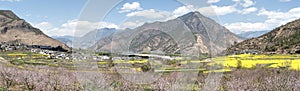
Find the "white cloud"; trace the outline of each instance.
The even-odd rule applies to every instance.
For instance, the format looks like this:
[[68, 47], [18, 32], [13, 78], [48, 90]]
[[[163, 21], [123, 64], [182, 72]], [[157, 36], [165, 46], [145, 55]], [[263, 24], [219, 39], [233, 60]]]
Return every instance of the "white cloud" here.
[[120, 24], [120, 28], [124, 29], [127, 28], [135, 28], [142, 25], [143, 23], [144, 25], [144, 22], [136, 20], [137, 21], [130, 21], [124, 22], [121, 26]]
[[220, 2], [222, 0], [208, 0], [207, 3], [211, 3], [209, 4]]
[[164, 11], [157, 11], [153, 9], [148, 9], [150, 10], [144, 10], [140, 11], [132, 12], [126, 15], [126, 16], [130, 17], [134, 17], [135, 16], [148, 18], [152, 19], [165, 18], [169, 17], [171, 14], [170, 12]]
[[197, 11], [198, 11], [204, 15], [209, 16], [214, 16], [219, 15], [217, 16], [224, 15], [225, 15], [236, 12], [239, 10], [234, 7], [236, 6], [217, 6], [213, 5], [211, 6], [198, 8]]
[[177, 17], [178, 16], [180, 16], [192, 11], [194, 11], [194, 9], [193, 5], [186, 5], [188, 6], [183, 6], [179, 7], [173, 11], [173, 15]]
[[87, 33], [95, 29], [106, 28], [118, 28], [118, 26], [112, 23], [102, 22], [95, 22], [83, 21], [73, 20], [69, 20], [69, 21], [65, 23], [58, 27], [55, 27], [51, 24], [47, 22], [43, 22], [33, 25], [38, 28], [39, 28], [46, 34], [50, 36], [60, 36], [67, 35], [82, 36]]
[[236, 3], [232, 6], [236, 7], [237, 5], [241, 6], [241, 9], [238, 9], [237, 13], [238, 12], [240, 14], [247, 14], [252, 13], [257, 11], [258, 9], [255, 7], [253, 6], [257, 3], [252, 0], [231, 0]]
[[240, 0], [231, 0], [234, 2], [240, 2]]
[[224, 26], [233, 32], [237, 33], [243, 31], [253, 31], [266, 30], [270, 30], [292, 21], [300, 18], [300, 7], [298, 7], [296, 8], [290, 9], [289, 11], [285, 12], [273, 11], [269, 11], [265, 9], [261, 9], [257, 15], [260, 16], [267, 16], [267, 20], [266, 20], [263, 22], [257, 22], [253, 23], [245, 22], [239, 22], [228, 24], [224, 24], [226, 25]]
[[219, 6], [213, 5], [204, 7], [196, 8], [195, 7], [191, 5], [186, 5], [188, 6], [182, 6], [174, 10], [173, 13], [174, 16], [180, 16], [192, 11], [198, 11], [202, 14], [208, 16], [218, 16], [225, 15], [239, 11], [235, 6]]
[[18, 2], [23, 0], [0, 0], [0, 1], [5, 2]]
[[256, 3], [255, 2], [251, 0], [243, 0], [243, 3], [241, 3], [241, 7], [242, 6], [245, 8], [252, 6]]
[[258, 16], [267, 16], [268, 19], [265, 21], [269, 23], [274, 23], [276, 24], [277, 22], [277, 25], [281, 25], [293, 20], [300, 18], [300, 7], [298, 7], [296, 8], [290, 9], [290, 10], [286, 12], [270, 11], [269, 11], [265, 9], [261, 9], [258, 14]]
[[43, 22], [39, 23], [33, 26], [39, 28], [42, 30], [46, 30], [46, 31], [51, 29], [52, 27], [53, 29], [53, 25], [48, 22]]
[[244, 14], [248, 14], [254, 12], [258, 10], [256, 7], [249, 7], [251, 8], [246, 8], [240, 11], [239, 12], [239, 13]]
[[146, 22], [160, 21], [164, 21], [176, 18], [190, 12], [194, 11], [198, 11], [204, 15], [209, 16], [225, 15], [228, 14], [233, 13], [239, 11], [234, 7], [236, 6], [216, 6], [214, 5], [205, 7], [197, 8], [196, 8], [192, 5], [185, 5], [187, 6], [183, 6], [176, 8], [173, 12], [165, 11], [160, 11], [152, 9], [137, 11], [129, 13], [125, 16], [129, 17], [130, 20], [122, 24], [120, 28], [124, 29], [125, 28], [134, 28], [141, 25]]
[[[157, 19], [164, 20], [173, 19], [177, 17], [185, 14], [192, 11], [198, 11], [204, 15], [207, 16], [220, 16], [229, 14], [233, 13], [248, 14], [257, 11], [257, 8], [255, 7], [249, 7], [252, 6], [256, 3], [250, 0], [243, 0], [240, 4], [240, 0], [232, 0], [237, 3], [233, 5], [223, 6], [218, 6], [214, 5], [197, 8], [192, 5], [188, 5], [179, 7], [174, 10], [173, 12], [165, 11], [159, 11], [152, 9], [137, 11], [129, 13], [125, 16], [130, 17], [136, 17], [136, 16], [140, 17], [144, 17], [150, 19]], [[244, 7], [243, 9], [239, 10], [236, 5], [240, 5]], [[212, 1], [207, 1], [210, 2], [218, 2], [221, 0], [210, 0]], [[166, 19], [161, 19], [164, 18]]]
[[281, 2], [290, 2], [292, 0], [278, 0]]
[[251, 6], [255, 5], [255, 3], [257, 3], [252, 0], [231, 0], [237, 4], [241, 5], [243, 8], [247, 8]]
[[[199, 11], [202, 14], [206, 16], [220, 16], [230, 14], [232, 13], [247, 14], [254, 12], [256, 12], [258, 9], [255, 7], [249, 7], [252, 6], [256, 3], [250, 0], [241, 0], [243, 1], [237, 0], [232, 0], [237, 3], [233, 5], [223, 6], [218, 6], [214, 5], [197, 8], [192, 5], [188, 5], [179, 7], [174, 10], [173, 12], [165, 11], [160, 11], [152, 9], [143, 10], [139, 11], [132, 12], [127, 14], [126, 16], [132, 18], [140, 17], [137, 19], [144, 18], [144, 20], [136, 21], [135, 20], [126, 22], [120, 27], [124, 28], [128, 28], [126, 27], [133, 28], [144, 23], [144, 21], [151, 19], [153, 21], [163, 21], [176, 18], [176, 17], [181, 16], [189, 12], [195, 11]], [[237, 5], [239, 5], [243, 6], [241, 10], [237, 8]], [[219, 1], [221, 0], [215, 0], [215, 2]], [[213, 2], [214, 0], [212, 1], [207, 1], [209, 2]], [[238, 24], [233, 24], [236, 25]]]
[[139, 2], [132, 2], [134, 3], [129, 4], [131, 3], [125, 3], [119, 12], [121, 13], [125, 12], [129, 12], [135, 10], [142, 10], [142, 9]]
[[212, 6], [212, 7], [217, 14], [218, 15], [224, 15], [236, 12], [237, 11], [239, 11], [234, 7], [236, 6]]
[[225, 24], [224, 26], [231, 31], [235, 33], [241, 33], [243, 31], [253, 31], [268, 30], [270, 27], [270, 25], [263, 23], [258, 23], [260, 22], [256, 23], [252, 23], [242, 22], [236, 22], [238, 23]]

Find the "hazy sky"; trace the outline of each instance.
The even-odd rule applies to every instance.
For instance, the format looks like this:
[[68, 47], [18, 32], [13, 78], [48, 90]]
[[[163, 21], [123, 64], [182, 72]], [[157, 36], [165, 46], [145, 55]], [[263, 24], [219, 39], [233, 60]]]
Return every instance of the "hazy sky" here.
[[[246, 31], [254, 31], [269, 30], [293, 20], [300, 18], [300, 0], [207, 0], [195, 0], [191, 3], [186, 4], [184, 0], [179, 0], [184, 2], [179, 2], [176, 0], [125, 0], [113, 6], [114, 8], [109, 11], [103, 20], [95, 18], [95, 21], [81, 20], [81, 12], [91, 3], [87, 0], [0, 0], [0, 9], [11, 10], [34, 26], [40, 28], [42, 31], [51, 36], [60, 35], [73, 35], [74, 30], [79, 33], [82, 35], [96, 28], [101, 28], [105, 27], [114, 28], [133, 28], [146, 22], [161, 21], [172, 19], [191, 11], [199, 11], [204, 15], [212, 18], [233, 32], [238, 33]], [[111, 0], [102, 0], [106, 2], [94, 3], [95, 7], [91, 12], [103, 12], [99, 5], [109, 3]]]

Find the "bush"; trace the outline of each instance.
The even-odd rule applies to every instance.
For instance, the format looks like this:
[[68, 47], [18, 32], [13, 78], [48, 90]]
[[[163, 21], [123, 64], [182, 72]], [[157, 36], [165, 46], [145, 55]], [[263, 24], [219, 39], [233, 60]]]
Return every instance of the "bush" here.
[[146, 72], [152, 69], [151, 68], [149, 65], [143, 65], [141, 68], [143, 72]]

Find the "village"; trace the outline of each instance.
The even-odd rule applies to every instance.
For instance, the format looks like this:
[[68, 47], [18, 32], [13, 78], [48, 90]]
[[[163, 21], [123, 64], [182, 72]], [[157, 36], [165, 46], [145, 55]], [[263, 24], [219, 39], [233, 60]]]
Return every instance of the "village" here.
[[20, 43], [10, 42], [1, 42], [0, 45], [0, 52], [15, 52], [20, 51], [25, 52], [29, 52], [37, 54], [48, 55], [47, 57], [51, 59], [58, 59], [71, 60], [72, 56], [71, 58], [71, 53], [69, 53], [65, 51], [59, 51], [62, 49], [59, 49], [60, 47], [43, 46], [39, 45], [28, 45]]
[[[162, 64], [161, 62], [163, 62], [163, 64], [167, 64], [172, 61], [175, 60], [182, 60], [183, 58], [179, 56], [175, 56], [153, 53], [124, 53], [118, 54], [102, 52], [87, 53], [82, 50], [76, 51], [71, 52], [59, 51], [58, 47], [45, 46], [35, 45], [28, 45], [20, 43], [8, 42], [1, 42], [0, 45], [0, 52], [2, 52], [2, 58], [4, 56], [3, 55], [8, 56], [7, 59], [12, 60], [11, 63], [16, 65], [20, 65], [24, 63], [24, 62], [28, 64], [36, 64], [43, 65], [56, 64], [56, 65], [60, 64], [60, 66], [67, 66], [65, 65], [61, 65], [61, 63], [71, 62], [72, 63], [76, 61], [80, 62], [85, 61], [98, 62], [107, 63], [104, 65], [99, 65], [101, 64], [97, 65], [102, 68], [110, 67], [115, 64], [119, 61], [127, 62], [132, 61], [134, 65], [135, 63], [137, 66], [136, 62], [140, 65], [138, 61], [148, 61], [152, 60], [158, 64]], [[160, 62], [159, 62], [157, 61], [160, 60], [164, 60]]]

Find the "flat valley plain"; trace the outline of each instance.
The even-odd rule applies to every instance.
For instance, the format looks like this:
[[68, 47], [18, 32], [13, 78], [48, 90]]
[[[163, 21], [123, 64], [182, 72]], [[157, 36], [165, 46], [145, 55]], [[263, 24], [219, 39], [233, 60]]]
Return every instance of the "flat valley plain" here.
[[[2, 90], [16, 90], [20, 89], [29, 90], [58, 90], [62, 91], [69, 90], [92, 90], [103, 89], [126, 90], [170, 90], [175, 80], [180, 78], [176, 77], [176, 74], [183, 72], [191, 72], [197, 74], [197, 77], [191, 78], [196, 82], [183, 88], [177, 88], [177, 90], [200, 90], [204, 89], [206, 79], [208, 78], [209, 74], [222, 74], [220, 80], [220, 84], [216, 89], [221, 91], [232, 90], [293, 90], [300, 89], [300, 80], [298, 80], [300, 76], [300, 55], [296, 54], [292, 55], [280, 55], [276, 54], [272, 55], [266, 55], [244, 54], [210, 58], [206, 58], [202, 60], [196, 60], [181, 58], [174, 60], [164, 60], [142, 59], [118, 60], [111, 60], [97, 61], [91, 59], [89, 60], [76, 60], [51, 59], [46, 55], [30, 53], [30, 52], [25, 53], [21, 52], [1, 52], [1, 67], [0, 86]], [[151, 72], [157, 74], [161, 74], [161, 76], [152, 83], [148, 84], [140, 84], [129, 81], [121, 75], [126, 74], [130, 76], [134, 76], [146, 73], [147, 72]], [[198, 68], [186, 68], [185, 65], [196, 64]], [[91, 81], [85, 81], [88, 79], [83, 79], [79, 77], [96, 78]], [[89, 64], [90, 67], [85, 68], [77, 64]], [[122, 69], [123, 71], [119, 71], [116, 69]], [[87, 75], [89, 74], [95, 74], [93, 75]]]

